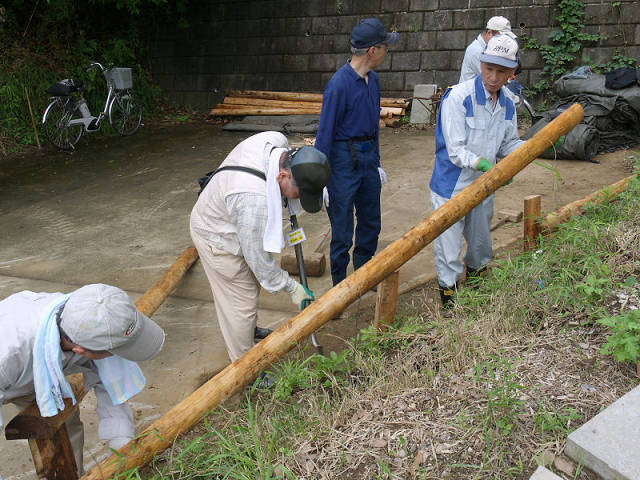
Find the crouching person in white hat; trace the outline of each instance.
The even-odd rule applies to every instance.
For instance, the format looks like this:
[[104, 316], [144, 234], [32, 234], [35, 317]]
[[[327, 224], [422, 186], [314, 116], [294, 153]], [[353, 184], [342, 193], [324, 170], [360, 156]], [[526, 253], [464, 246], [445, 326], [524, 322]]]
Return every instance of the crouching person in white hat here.
[[[507, 156], [524, 143], [518, 136], [516, 109], [514, 103], [506, 94], [505, 84], [517, 66], [518, 43], [509, 35], [498, 35], [491, 38], [480, 58], [481, 66], [481, 75], [454, 86], [444, 94], [438, 114], [436, 126], [436, 159], [430, 183], [432, 206], [436, 210], [494, 166], [502, 158]], [[464, 266], [460, 259], [463, 246], [463, 236], [467, 243], [467, 250], [464, 260], [467, 270], [467, 279], [479, 276], [493, 256], [490, 225], [493, 214], [494, 194], [490, 196], [438, 237], [435, 241], [435, 261], [442, 302], [446, 306], [451, 306], [455, 290], [464, 270]]]
[[310, 213], [318, 212], [322, 206], [322, 192], [329, 178], [330, 168], [325, 154], [311, 146], [294, 149], [290, 148], [286, 136], [274, 131], [256, 134], [239, 143], [227, 156], [203, 190], [191, 213], [190, 231], [212, 290], [218, 319], [230, 359], [234, 361], [251, 349], [255, 341], [263, 338], [270, 330], [256, 327], [260, 286], [271, 293], [287, 291], [296, 307], [301, 308], [305, 301], [313, 299], [313, 293], [304, 287], [279, 266], [273, 254], [281, 251], [284, 246], [283, 227], [283, 197], [287, 198], [293, 214], [299, 213], [301, 208]]
[[[127, 400], [141, 391], [147, 382], [136, 362], [150, 359], [156, 356], [163, 346], [165, 335], [161, 327], [137, 310], [129, 296], [122, 289], [102, 284], [93, 284], [79, 288], [70, 294], [23, 291], [10, 296], [0, 302], [0, 404], [13, 403], [22, 408], [31, 404], [35, 398], [42, 416], [49, 417], [64, 409], [64, 398], [75, 398], [65, 375], [83, 372], [86, 390], [93, 388], [97, 398], [97, 413], [99, 417], [99, 438], [108, 442], [110, 448], [119, 449], [135, 437], [134, 418]], [[77, 409], [66, 423], [79, 474], [83, 474], [83, 454], [84, 432]], [[4, 428], [0, 410], [0, 431]]]

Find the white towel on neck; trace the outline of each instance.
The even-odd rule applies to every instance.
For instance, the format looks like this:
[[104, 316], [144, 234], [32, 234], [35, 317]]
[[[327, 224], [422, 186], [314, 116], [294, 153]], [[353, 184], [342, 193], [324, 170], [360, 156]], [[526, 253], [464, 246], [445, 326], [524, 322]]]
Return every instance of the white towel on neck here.
[[263, 247], [266, 252], [280, 253], [284, 247], [284, 243], [282, 219], [282, 197], [277, 178], [279, 171], [279, 160], [282, 153], [286, 152], [287, 148], [273, 148], [266, 152], [269, 156], [267, 163], [266, 188], [267, 186], [267, 221], [263, 238]]

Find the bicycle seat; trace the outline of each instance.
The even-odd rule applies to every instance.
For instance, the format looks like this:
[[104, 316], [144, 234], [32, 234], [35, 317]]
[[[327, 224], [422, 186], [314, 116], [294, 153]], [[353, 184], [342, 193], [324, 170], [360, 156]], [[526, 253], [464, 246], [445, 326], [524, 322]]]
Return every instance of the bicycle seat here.
[[54, 96], [66, 96], [70, 95], [74, 92], [81, 92], [83, 89], [83, 82], [78, 79], [64, 79], [55, 83], [45, 91]]

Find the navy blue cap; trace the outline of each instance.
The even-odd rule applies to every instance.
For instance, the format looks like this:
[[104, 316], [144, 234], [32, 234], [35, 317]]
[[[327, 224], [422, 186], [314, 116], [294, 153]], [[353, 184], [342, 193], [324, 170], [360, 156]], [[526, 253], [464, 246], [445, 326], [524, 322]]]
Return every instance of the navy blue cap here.
[[399, 34], [395, 32], [387, 32], [384, 26], [380, 20], [376, 18], [368, 18], [363, 20], [351, 31], [351, 39], [350, 43], [353, 48], [362, 49], [370, 47], [381, 43], [389, 45], [399, 41]]

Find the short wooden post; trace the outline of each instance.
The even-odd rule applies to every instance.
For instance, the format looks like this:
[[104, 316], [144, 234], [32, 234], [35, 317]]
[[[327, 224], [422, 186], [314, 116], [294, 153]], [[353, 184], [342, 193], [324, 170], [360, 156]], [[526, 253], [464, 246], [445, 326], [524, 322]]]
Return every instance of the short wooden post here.
[[378, 286], [376, 302], [376, 307], [374, 319], [374, 327], [380, 331], [384, 331], [389, 325], [393, 324], [397, 306], [399, 279], [399, 272], [395, 271], [385, 278]]
[[539, 229], [538, 220], [541, 214], [541, 195], [531, 195], [524, 198], [524, 220], [523, 224], [524, 234], [524, 250], [530, 250], [535, 248], [538, 234], [539, 235]]

